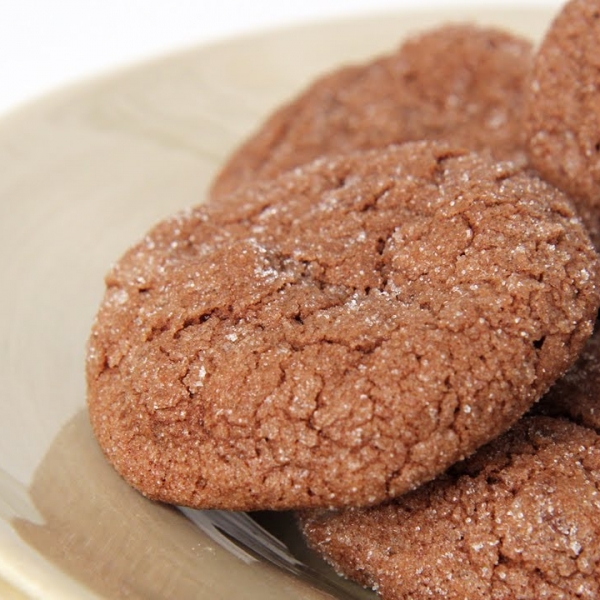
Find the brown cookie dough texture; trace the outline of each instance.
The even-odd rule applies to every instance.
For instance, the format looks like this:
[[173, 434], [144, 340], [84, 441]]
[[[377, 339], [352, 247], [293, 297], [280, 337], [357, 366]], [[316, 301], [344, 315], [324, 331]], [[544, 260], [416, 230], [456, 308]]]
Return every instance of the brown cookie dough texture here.
[[535, 407], [535, 411], [543, 414], [566, 417], [580, 424], [600, 431], [600, 327], [596, 322], [596, 328], [592, 336], [588, 341], [576, 362], [566, 375], [554, 384], [550, 390]]
[[531, 83], [526, 98], [526, 118], [529, 159], [543, 177], [568, 193], [576, 204], [596, 246], [600, 247], [600, 0], [575, 0], [567, 3], [551, 25], [534, 60]]
[[243, 188], [233, 206], [202, 206], [160, 224], [120, 260], [107, 277], [107, 292], [92, 330], [87, 365], [91, 421], [102, 448], [120, 473], [150, 498], [204, 508], [257, 509], [372, 504], [403, 493], [431, 478], [509, 427], [573, 361], [588, 337], [599, 302], [597, 257], [568, 200], [554, 188], [507, 163], [501, 164], [439, 144], [425, 142], [320, 160], [259, 185]]
[[254, 135], [231, 156], [213, 184], [210, 196], [214, 200], [223, 201], [225, 196], [242, 184], [258, 179], [267, 179], [323, 155], [383, 147], [390, 144], [426, 139], [447, 141], [472, 150], [491, 149], [496, 158], [523, 161], [525, 141], [522, 120], [525, 87], [530, 67], [532, 50], [529, 42], [501, 31], [469, 25], [451, 25], [429, 31], [405, 42], [397, 52], [364, 65], [342, 68], [319, 79], [298, 97], [273, 114]]
[[445, 598], [449, 600], [480, 599], [530, 600], [535, 599], [597, 599], [600, 594], [600, 437], [593, 431], [559, 419], [536, 417], [522, 419], [513, 429], [478, 451], [472, 458], [430, 483], [389, 503], [371, 508], [305, 511], [299, 517], [308, 542], [343, 574], [368, 587], [374, 587], [384, 600]]

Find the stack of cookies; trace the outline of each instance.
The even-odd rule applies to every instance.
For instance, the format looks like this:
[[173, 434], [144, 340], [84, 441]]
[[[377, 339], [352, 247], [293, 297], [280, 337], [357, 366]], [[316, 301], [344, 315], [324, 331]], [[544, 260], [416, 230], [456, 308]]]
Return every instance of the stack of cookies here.
[[600, 1], [571, 0], [557, 16], [539, 49], [506, 32], [469, 25], [449, 25], [408, 40], [395, 54], [325, 75], [274, 115], [230, 157], [212, 186], [208, 202], [161, 222], [123, 256], [106, 277], [106, 292], [91, 333], [87, 361], [88, 403], [93, 429], [107, 458], [129, 483], [153, 500], [199, 508], [238, 510], [295, 510], [308, 543], [343, 574], [378, 591], [382, 598], [595, 598], [600, 596], [600, 340], [592, 336], [600, 299]]

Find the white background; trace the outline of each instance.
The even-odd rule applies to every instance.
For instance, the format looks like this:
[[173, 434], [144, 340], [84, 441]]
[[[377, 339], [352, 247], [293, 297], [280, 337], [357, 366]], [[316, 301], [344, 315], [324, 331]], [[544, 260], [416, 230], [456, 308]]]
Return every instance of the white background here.
[[[180, 0], [43, 0], [0, 0], [0, 117], [19, 105], [28, 102], [57, 87], [167, 52], [263, 28], [330, 17], [393, 9], [418, 9], [454, 6], [488, 6], [493, 3], [480, 0], [312, 0]], [[493, 4], [503, 7], [560, 6], [562, 0], [526, 0], [519, 2], [496, 0]]]

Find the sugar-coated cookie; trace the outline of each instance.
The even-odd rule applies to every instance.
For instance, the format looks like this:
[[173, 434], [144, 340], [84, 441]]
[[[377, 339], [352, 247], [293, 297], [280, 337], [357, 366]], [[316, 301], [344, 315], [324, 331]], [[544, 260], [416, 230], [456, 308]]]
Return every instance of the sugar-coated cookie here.
[[511, 34], [491, 28], [454, 24], [430, 30], [406, 41], [397, 52], [362, 65], [345, 67], [324, 75], [296, 98], [271, 115], [257, 132], [230, 156], [212, 186], [211, 199], [221, 201], [238, 186], [255, 180], [268, 178], [326, 154], [381, 147], [391, 144], [425, 139], [445, 140], [472, 150], [490, 149], [496, 158], [524, 161], [523, 98], [531, 60], [532, 48], [529, 42]]
[[319, 160], [267, 182], [243, 188], [230, 206], [201, 206], [160, 224], [118, 262], [106, 278], [107, 290], [91, 334], [87, 361], [88, 401], [93, 428], [107, 457], [128, 481], [152, 499], [204, 508], [259, 509], [373, 504], [397, 496], [429, 480], [506, 429], [521, 416], [574, 361], [590, 332], [600, 302], [598, 258], [569, 201], [556, 189], [514, 166], [431, 141]]
[[594, 600], [600, 597], [600, 439], [596, 432], [559, 419], [534, 417], [523, 419], [512, 429], [436, 480], [389, 503], [370, 508], [306, 511], [299, 516], [308, 542], [342, 573], [364, 585], [375, 588], [384, 600], [444, 598], [450, 600], [476, 599], [481, 600], [583, 599]]
[[551, 25], [533, 62], [532, 78], [526, 98], [527, 147], [531, 163], [543, 177], [569, 194], [572, 198], [589, 230], [596, 247], [600, 247], [600, 0], [571, 0], [565, 4]]
[[600, 328], [597, 323], [596, 328], [592, 336], [588, 341], [573, 367], [558, 381], [553, 385], [549, 391], [534, 408], [534, 412], [555, 416], [562, 416], [600, 432]]

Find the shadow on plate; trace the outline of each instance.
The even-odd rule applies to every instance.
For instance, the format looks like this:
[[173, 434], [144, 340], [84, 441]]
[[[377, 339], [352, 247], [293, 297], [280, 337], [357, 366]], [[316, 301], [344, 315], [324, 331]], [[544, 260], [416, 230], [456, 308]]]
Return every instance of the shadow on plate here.
[[[149, 501], [126, 484], [105, 460], [93, 436], [86, 411], [82, 410], [64, 426], [36, 471], [28, 494], [40, 518], [31, 518], [25, 514], [12, 519], [13, 527], [24, 541], [74, 579], [80, 581], [92, 591], [107, 598], [215, 598], [273, 599], [282, 597], [303, 600], [330, 598], [375, 598], [374, 594], [340, 579], [304, 546], [290, 513], [258, 513], [256, 520], [286, 544], [293, 554], [319, 576], [310, 583], [258, 558], [255, 553], [231, 552], [213, 536], [207, 535], [175, 508]], [[206, 515], [211, 519], [211, 511], [192, 511]]]

